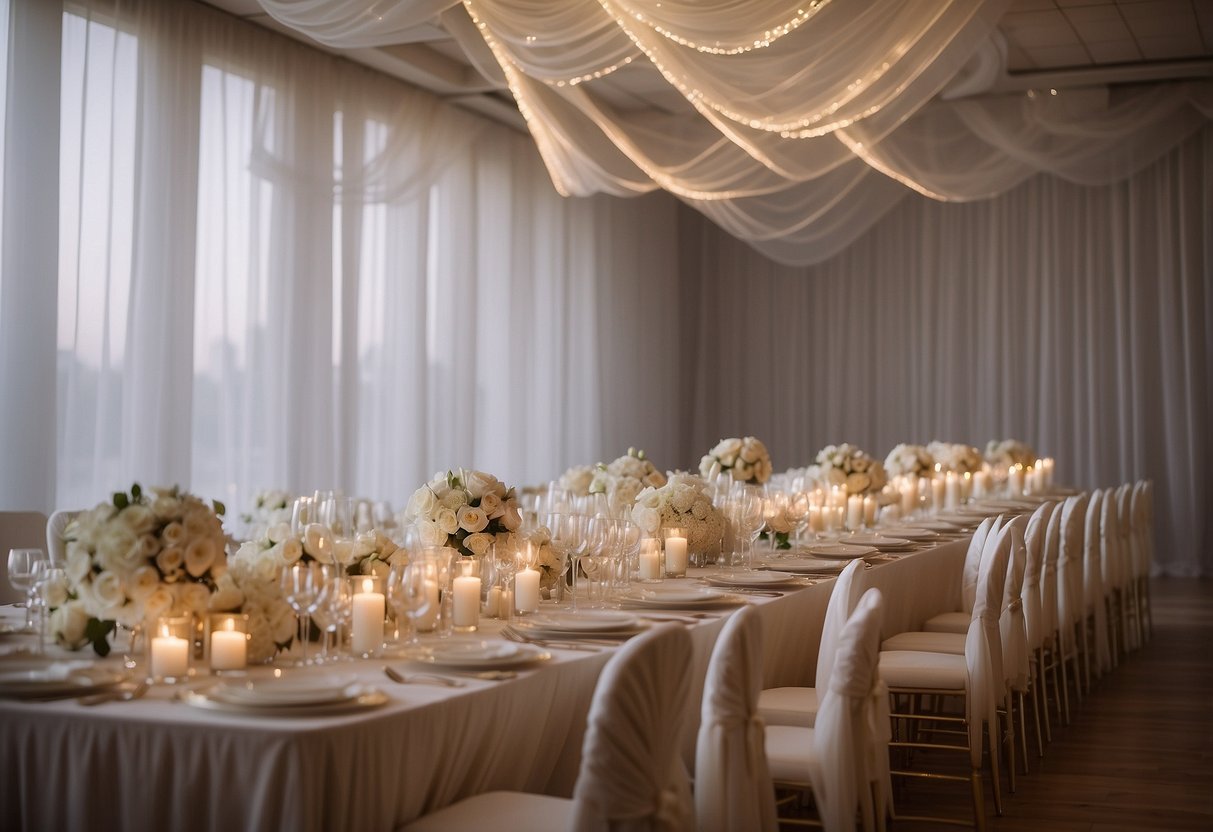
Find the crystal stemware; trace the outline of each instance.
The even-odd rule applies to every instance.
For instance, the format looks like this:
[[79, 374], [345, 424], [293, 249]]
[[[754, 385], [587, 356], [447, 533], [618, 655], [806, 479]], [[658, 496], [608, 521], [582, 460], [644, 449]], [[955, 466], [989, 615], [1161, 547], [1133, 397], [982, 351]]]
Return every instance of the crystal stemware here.
[[10, 550], [7, 561], [8, 579], [12, 587], [25, 595], [25, 615], [24, 632], [34, 632], [32, 613], [35, 602], [35, 587], [34, 580], [36, 563], [47, 560], [47, 556], [41, 549], [29, 548], [15, 548]]

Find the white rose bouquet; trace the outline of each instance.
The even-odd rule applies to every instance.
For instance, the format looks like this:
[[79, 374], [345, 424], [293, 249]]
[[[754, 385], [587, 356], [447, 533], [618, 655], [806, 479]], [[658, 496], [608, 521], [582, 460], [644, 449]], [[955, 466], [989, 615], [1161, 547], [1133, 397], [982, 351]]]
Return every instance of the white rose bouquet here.
[[[153, 489], [149, 496], [136, 483], [129, 492], [114, 493], [112, 500], [80, 514], [65, 529], [69, 600], [79, 604], [60, 615], [61, 628], [55, 635], [67, 646], [91, 643], [99, 656], [109, 654], [108, 637], [117, 623], [132, 627], [152, 617], [175, 611], [205, 614], [219, 578], [226, 570], [226, 540], [219, 516], [225, 512], [222, 503], [206, 504], [193, 495], [173, 489]], [[83, 635], [76, 632], [80, 613], [89, 615]]]
[[982, 456], [978, 449], [963, 443], [953, 443], [933, 441], [928, 446], [929, 451], [944, 472], [950, 471], [956, 474], [974, 473], [982, 468]]
[[264, 490], [255, 495], [248, 510], [240, 515], [240, 520], [253, 531], [253, 537], [261, 537], [266, 529], [279, 523], [289, 522], [294, 495], [284, 490]]
[[896, 476], [928, 477], [933, 475], [936, 461], [929, 449], [921, 445], [901, 443], [897, 445], [887, 456], [884, 463], [887, 475]]
[[590, 488], [595, 478], [596, 467], [590, 465], [572, 466], [562, 474], [557, 483], [558, 487], [563, 491], [582, 497], [587, 496], [590, 492]]
[[846, 443], [837, 446], [829, 444], [816, 455], [816, 463], [820, 468], [822, 481], [827, 486], [837, 486], [843, 489], [849, 494], [861, 494], [879, 492], [887, 482], [887, 475], [882, 464], [857, 447]]
[[762, 442], [754, 437], [735, 438], [723, 439], [702, 458], [699, 467], [700, 474], [705, 478], [711, 478], [714, 470], [726, 472], [736, 481], [751, 484], [764, 484], [770, 479], [773, 470], [772, 463], [768, 450]]
[[483, 472], [460, 469], [459, 473], [438, 474], [429, 482], [417, 490], [410, 499], [404, 513], [405, 522], [417, 528], [423, 546], [444, 546], [455, 549], [465, 556], [486, 554], [498, 535], [508, 535], [516, 532], [521, 524], [521, 515], [513, 488], [508, 488], [493, 476]]
[[241, 612], [249, 616], [249, 662], [259, 663], [271, 659], [277, 651], [288, 647], [296, 634], [296, 615], [283, 597], [280, 584], [282, 570], [296, 563], [314, 559], [304, 552], [302, 540], [290, 535], [289, 525], [279, 523], [270, 527], [262, 537], [243, 543], [228, 561], [228, 571], [218, 579], [211, 605], [213, 610]]
[[647, 459], [644, 451], [629, 448], [627, 453], [607, 465], [599, 464], [588, 489], [589, 494], [603, 493], [607, 495], [609, 505], [613, 516], [623, 516], [630, 512], [637, 497], [646, 487], [659, 488], [666, 484], [666, 476]]
[[546, 590], [549, 594], [562, 578], [565, 571], [566, 562], [551, 544], [551, 531], [545, 526], [538, 526], [529, 536], [530, 543], [536, 548], [534, 568], [540, 572], [540, 584], [541, 590]]
[[1003, 440], [990, 440], [987, 444], [985, 454], [986, 461], [997, 469], [1002, 469], [1005, 474], [1005, 469], [1013, 465], [1021, 465], [1025, 467], [1032, 466], [1037, 458], [1035, 450], [1025, 443], [1014, 439], [1005, 439]]
[[632, 510], [632, 518], [647, 536], [656, 536], [661, 528], [680, 527], [686, 529], [689, 551], [698, 554], [718, 553], [724, 526], [723, 516], [713, 504], [711, 492], [705, 481], [697, 476], [679, 473], [672, 475], [666, 484], [658, 488], [648, 487], [640, 493]]

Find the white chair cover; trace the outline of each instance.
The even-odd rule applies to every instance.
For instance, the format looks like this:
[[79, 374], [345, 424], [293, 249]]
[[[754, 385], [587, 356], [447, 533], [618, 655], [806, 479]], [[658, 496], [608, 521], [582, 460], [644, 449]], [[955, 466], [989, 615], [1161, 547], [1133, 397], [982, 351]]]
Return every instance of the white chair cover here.
[[[872, 809], [867, 788], [875, 773], [870, 770], [873, 758], [863, 751], [881, 743], [872, 732], [877, 729], [884, 738], [886, 768], [889, 730], [887, 692], [876, 672], [879, 657], [882, 599], [879, 590], [871, 589], [864, 594], [840, 635], [835, 665], [827, 689], [823, 690], [813, 737], [813, 752], [810, 773], [819, 814], [825, 830], [854, 830], [857, 806], [862, 809], [866, 826], [870, 826]], [[873, 713], [872, 702], [877, 698], [885, 702], [883, 723]]]
[[1025, 620], [1022, 601], [1022, 594], [1027, 558], [1024, 531], [1030, 519], [1026, 514], [1008, 521], [999, 535], [1010, 535], [1012, 539], [1011, 550], [1005, 582], [1000, 620], [1000, 632], [1003, 656], [1004, 678], [1008, 689], [1023, 691], [1027, 690], [1030, 672]]
[[981, 562], [987, 541], [991, 535], [997, 535], [1003, 522], [1003, 515], [996, 518], [987, 518], [983, 520], [974, 534], [967, 551], [963, 569], [961, 595], [961, 611], [971, 614], [976, 596]]
[[692, 644], [685, 627], [675, 624], [659, 626], [625, 644], [608, 663], [599, 678], [589, 712], [580, 771], [574, 790], [574, 831], [579, 832], [672, 832], [694, 828], [694, 812], [687, 775], [680, 754], [686, 700], [689, 696]]
[[60, 510], [53, 513], [48, 520], [46, 530], [47, 552], [53, 564], [62, 565], [66, 563], [66, 541], [63, 535], [69, 523], [81, 512], [77, 511]]
[[1058, 562], [1060, 554], [1060, 547], [1062, 511], [1056, 507], [1050, 516], [1046, 531], [1043, 567], [1041, 577], [1041, 619], [1043, 626], [1043, 637], [1047, 642], [1059, 628], [1058, 597]]
[[1029, 519], [1025, 535], [1026, 562], [1024, 579], [1021, 595], [1023, 606], [1027, 643], [1030, 652], [1042, 647], [1044, 635], [1040, 589], [1047, 525], [1054, 506], [1051, 502], [1041, 503]]
[[1120, 566], [1121, 562], [1120, 547], [1119, 499], [1116, 489], [1108, 489], [1104, 496], [1100, 527], [1101, 547], [1101, 567], [1105, 595], [1110, 595], [1113, 590], [1118, 589], [1121, 585]]
[[1058, 597], [1059, 621], [1063, 650], [1068, 651], [1074, 647], [1076, 627], [1080, 627], [1085, 632], [1084, 600], [1083, 583], [1084, 524], [1087, 500], [1086, 494], [1066, 498], [1061, 510], [1062, 515], [1058, 569]]
[[762, 676], [762, 640], [761, 619], [756, 608], [746, 607], [730, 617], [716, 641], [706, 674], [696, 752], [695, 786], [696, 828], [702, 832], [727, 832], [739, 829], [770, 831], [778, 828], [771, 778], [764, 747], [764, 726], [756, 711]]
[[1148, 504], [1149, 496], [1149, 483], [1145, 480], [1140, 480], [1133, 486], [1131, 499], [1132, 515], [1132, 536], [1133, 566], [1132, 575], [1136, 580], [1149, 575], [1149, 545], [1150, 529]]
[[1102, 544], [1101, 531], [1106, 491], [1095, 490], [1088, 501], [1085, 519], [1084, 552], [1083, 564], [1084, 568], [1084, 607], [1086, 614], [1093, 615], [1095, 656], [1094, 667], [1096, 672], [1101, 673], [1110, 667], [1111, 661], [1107, 630], [1107, 612], [1104, 600], [1107, 594], [1102, 571]]
[[857, 559], [846, 566], [837, 579], [828, 604], [822, 632], [816, 668], [815, 687], [826, 688], [833, 667], [839, 637], [864, 591], [866, 584], [863, 573], [866, 565], [861, 559]]
[[1009, 534], [996, 537], [987, 543], [987, 553], [982, 560], [981, 574], [970, 627], [966, 636], [965, 656], [969, 680], [969, 724], [971, 763], [975, 769], [981, 766], [983, 720], [991, 726], [991, 755], [1001, 754], [999, 738], [997, 709], [1004, 677], [999, 623], [1004, 586], [1014, 536]]

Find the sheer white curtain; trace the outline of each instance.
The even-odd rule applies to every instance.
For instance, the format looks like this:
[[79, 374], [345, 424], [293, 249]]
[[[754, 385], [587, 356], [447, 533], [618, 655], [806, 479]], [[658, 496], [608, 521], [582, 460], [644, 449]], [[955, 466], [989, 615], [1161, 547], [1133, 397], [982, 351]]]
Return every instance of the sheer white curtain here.
[[1213, 129], [1206, 128], [1155, 164], [1120, 184], [1087, 188], [1046, 176], [1031, 179], [1003, 196], [968, 204], [943, 204], [917, 197], [906, 199], [846, 252], [814, 267], [799, 268], [777, 265], [686, 209], [680, 217], [681, 268], [685, 293], [697, 299], [697, 335], [686, 342], [699, 368], [683, 385], [683, 399], [693, 405], [684, 459], [692, 459], [721, 437], [746, 432], [764, 437], [779, 467], [805, 466], [823, 444], [851, 440], [882, 456], [897, 442], [942, 439], [980, 444], [991, 438], [1015, 435], [1058, 458], [1059, 480], [1093, 488], [1148, 476], [1158, 487], [1159, 566], [1175, 574], [1212, 573], [1213, 445], [1209, 438], [1213, 349], [1208, 322], [1213, 319]]
[[[90, 504], [130, 482], [181, 484], [240, 508], [258, 488], [336, 489], [398, 503], [437, 469], [464, 465], [484, 468], [517, 485], [546, 480], [570, 464], [614, 457], [632, 443], [671, 457], [677, 444], [677, 355], [663, 346], [677, 325], [676, 204], [662, 195], [620, 205], [609, 197], [569, 200], [556, 195], [529, 138], [444, 105], [432, 96], [195, 3], [96, 0], [66, 5], [62, 15], [62, 81], [39, 87], [44, 114], [63, 135], [57, 161], [59, 233], [40, 236], [44, 260], [58, 256], [59, 278], [36, 285], [51, 301], [30, 305], [31, 282], [4, 263], [0, 314], [15, 313], [4, 334], [43, 364], [41, 375], [6, 357], [5, 395], [27, 388], [36, 416], [3, 424], [5, 448], [43, 441], [44, 453], [14, 453], [1, 472], [5, 506], [49, 509]], [[624, 378], [658, 417], [627, 395], [607, 395]], [[11, 128], [26, 145], [37, 138]]]

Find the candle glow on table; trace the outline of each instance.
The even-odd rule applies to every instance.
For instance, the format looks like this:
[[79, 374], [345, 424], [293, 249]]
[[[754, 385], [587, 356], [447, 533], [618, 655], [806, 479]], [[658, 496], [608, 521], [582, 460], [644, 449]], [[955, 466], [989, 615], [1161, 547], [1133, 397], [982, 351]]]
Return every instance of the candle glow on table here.
[[658, 581], [663, 577], [664, 571], [662, 567], [662, 554], [659, 541], [652, 538], [646, 538], [642, 543], [639, 559], [639, 579], [647, 581]]
[[862, 497], [858, 495], [852, 495], [847, 498], [846, 507], [846, 524], [847, 528], [853, 530], [857, 529], [862, 525], [863, 509]]
[[427, 599], [426, 611], [413, 622], [417, 631], [427, 632], [433, 630], [437, 622], [440, 610], [438, 585], [436, 581], [426, 579], [425, 588]]
[[678, 535], [670, 535], [665, 538], [665, 567], [667, 575], [674, 576], [683, 576], [686, 572], [688, 559], [687, 542], [686, 537]]
[[189, 652], [190, 644], [188, 640], [171, 635], [167, 628], [163, 628], [160, 635], [153, 638], [151, 642], [151, 656], [150, 660], [152, 676], [164, 678], [180, 678], [188, 675], [189, 665]]
[[942, 477], [937, 476], [931, 479], [931, 488], [932, 506], [934, 510], [938, 511], [944, 508], [945, 504], [946, 491], [946, 484]]
[[479, 619], [481, 581], [480, 577], [471, 574], [472, 563], [466, 561], [460, 564], [463, 574], [453, 579], [453, 627], [471, 630], [477, 627]]
[[351, 638], [351, 651], [358, 655], [370, 655], [379, 651], [384, 636], [385, 598], [383, 593], [374, 591], [375, 587], [374, 578], [355, 579], [355, 592], [352, 599]]
[[235, 621], [228, 617], [224, 624], [224, 629], [216, 630], [211, 633], [210, 651], [210, 663], [212, 670], [237, 670], [245, 668], [247, 664], [247, 638], [246, 633], [235, 630]]
[[876, 525], [878, 501], [872, 496], [865, 496], [863, 500], [863, 508], [864, 524], [869, 527], [873, 527]]
[[535, 612], [539, 610], [540, 590], [540, 573], [536, 570], [528, 567], [518, 572], [515, 576], [515, 603], [517, 611], [524, 612]]
[[945, 477], [945, 506], [950, 509], [955, 508], [961, 503], [960, 481], [953, 472], [949, 471]]

